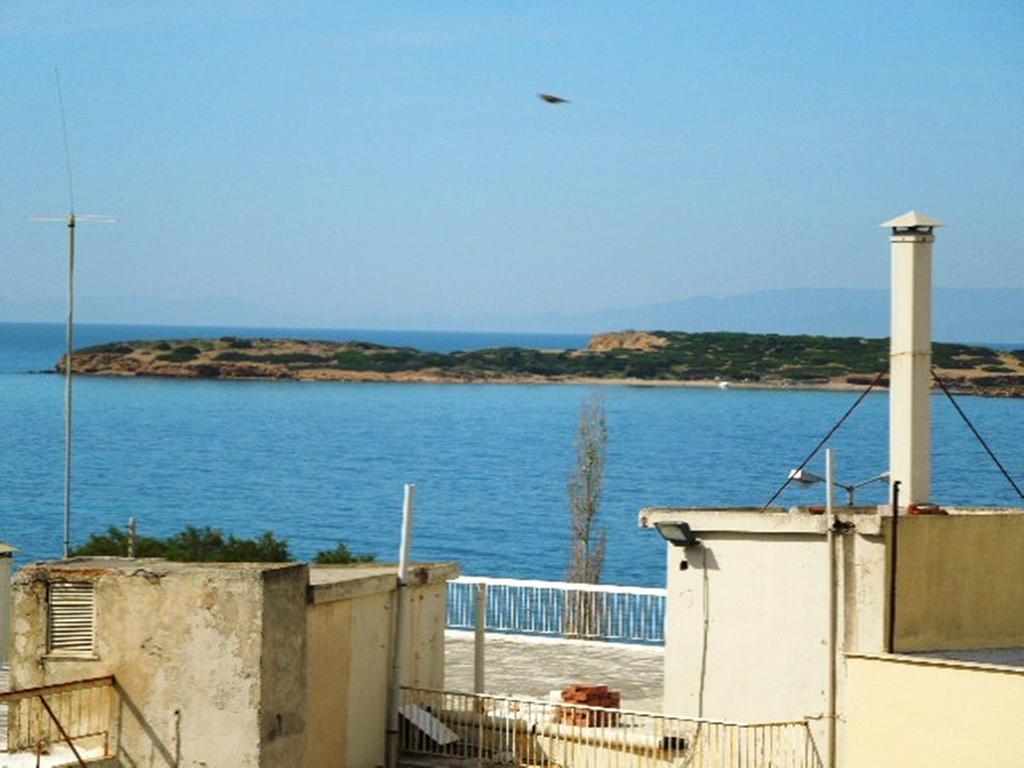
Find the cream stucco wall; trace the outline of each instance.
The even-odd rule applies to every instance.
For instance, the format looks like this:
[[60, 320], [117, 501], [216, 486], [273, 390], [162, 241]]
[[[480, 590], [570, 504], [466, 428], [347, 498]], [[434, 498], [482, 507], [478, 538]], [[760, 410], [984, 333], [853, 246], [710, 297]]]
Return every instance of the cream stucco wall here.
[[[289, 677], [304, 673], [299, 657], [303, 642], [287, 636], [289, 629], [298, 626], [303, 636], [307, 566], [299, 564], [273, 566], [183, 564], [115, 558], [67, 561], [25, 567], [15, 580], [11, 687], [21, 688], [111, 674], [117, 676], [118, 716], [114, 731], [119, 764], [139, 768], [185, 765], [234, 766], [250, 768], [301, 766], [306, 701]], [[90, 581], [95, 584], [95, 658], [72, 658], [47, 654], [46, 605], [47, 583], [52, 580]]]
[[[828, 588], [825, 537], [803, 534], [760, 536], [719, 532], [703, 536], [704, 547], [692, 550], [670, 547], [668, 553], [668, 610], [666, 632], [664, 711], [669, 714], [744, 722], [797, 720], [808, 716], [820, 718], [826, 711]], [[689, 566], [679, 570], [685, 554]]]
[[898, 526], [897, 605], [897, 651], [1003, 647], [1024, 645], [1024, 513], [1006, 511], [996, 512], [901, 517]]
[[733, 720], [786, 720], [823, 712], [825, 702], [821, 676], [807, 673], [826, 669], [828, 592], [824, 538], [803, 535], [773, 536], [770, 542], [762, 538], [723, 533], [705, 536], [703, 548], [688, 552], [688, 569], [680, 570], [684, 550], [669, 549], [668, 616], [665, 662], [666, 678], [664, 711], [671, 714]]
[[353, 600], [340, 600], [332, 602], [311, 605], [307, 613], [308, 631], [307, 679], [313, 683], [310, 690], [308, 719], [309, 739], [306, 756], [308, 768], [326, 768], [332, 765], [347, 765], [347, 761], [342, 761], [349, 738], [348, 732], [347, 705], [350, 687], [351, 631]]
[[970, 766], [974, 768], [1001, 768], [1024, 765], [1024, 740], [1021, 736], [1021, 717], [1024, 710], [1024, 669], [893, 656], [887, 657], [848, 657], [847, 730], [844, 765], [850, 768], [932, 768], [936, 766]]
[[[314, 568], [311, 604], [307, 615], [309, 651], [307, 659], [309, 686], [307, 768], [371, 768], [384, 763], [396, 578], [393, 569], [378, 567], [344, 569]], [[407, 653], [403, 669], [403, 685], [442, 689], [444, 681], [444, 630], [447, 608], [447, 579], [457, 575], [457, 567], [444, 565], [415, 568], [411, 586], [407, 590]]]
[[[823, 755], [827, 747], [827, 694], [829, 683], [829, 566], [825, 516], [801, 510], [742, 510], [677, 509], [643, 511], [641, 525], [685, 521], [704, 546], [695, 548], [667, 547], [668, 591], [665, 666], [665, 712], [743, 721], [811, 719], [812, 733]], [[895, 647], [900, 651], [993, 648], [1024, 645], [1024, 514], [1021, 510], [950, 510], [950, 515], [904, 516], [899, 521]], [[844, 653], [881, 653], [887, 648], [890, 588], [891, 520], [888, 508], [839, 508], [836, 538], [836, 659]], [[840, 763], [849, 740], [845, 665], [836, 662], [837, 745]]]

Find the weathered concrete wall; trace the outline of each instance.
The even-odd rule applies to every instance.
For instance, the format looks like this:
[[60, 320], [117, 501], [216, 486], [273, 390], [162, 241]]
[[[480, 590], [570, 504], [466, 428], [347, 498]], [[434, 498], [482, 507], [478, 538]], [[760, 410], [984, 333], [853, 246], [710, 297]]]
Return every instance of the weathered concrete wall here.
[[971, 766], [975, 768], [997, 768], [1024, 765], [1024, 739], [1020, 738], [1020, 721], [1024, 706], [1024, 669], [892, 656], [875, 658], [854, 656], [848, 658], [847, 735], [843, 764], [851, 768], [930, 768], [934, 766]]
[[444, 685], [445, 628], [447, 617], [447, 581], [440, 581], [416, 585], [410, 588], [408, 598], [408, 627], [410, 639], [407, 656], [403, 671], [403, 684], [412, 687], [442, 689]]
[[[119, 695], [119, 723], [115, 733], [120, 764], [137, 768], [188, 765], [252, 767], [301, 765], [301, 747], [289, 753], [268, 744], [265, 758], [261, 753], [261, 733], [268, 736], [281, 715], [282, 744], [299, 744], [292, 735], [304, 720], [305, 702], [296, 700], [294, 689], [281, 683], [290, 673], [302, 677], [301, 642], [283, 640], [275, 632], [264, 638], [266, 598], [270, 615], [291, 618], [294, 611], [286, 603], [297, 602], [302, 617], [307, 570], [305, 565], [267, 566], [179, 564], [156, 561], [129, 561], [111, 558], [28, 566], [19, 573], [14, 588], [14, 649], [11, 672], [13, 687], [28, 687], [108, 674], [116, 675]], [[96, 619], [95, 657], [79, 658], [47, 653], [46, 583], [54, 578], [95, 583]], [[290, 672], [263, 653], [280, 650], [293, 666]], [[286, 629], [304, 634], [305, 622], [301, 619]]]
[[1003, 514], [960, 514], [902, 517], [899, 522], [898, 537], [896, 647], [898, 651], [1024, 646], [1024, 515], [1007, 512]]
[[265, 768], [281, 766], [301, 766], [305, 764], [307, 701], [307, 597], [308, 573], [306, 567], [264, 571], [263, 579], [262, 643], [261, 647], [259, 721], [261, 751], [259, 764]]
[[[309, 733], [306, 768], [359, 768], [383, 764], [385, 757], [387, 710], [396, 580], [393, 569], [377, 568], [349, 569], [347, 580], [330, 582], [329, 569], [313, 569], [313, 581], [324, 580], [322, 587], [314, 586], [308, 618]], [[453, 566], [428, 566], [415, 571], [413, 584], [407, 591], [409, 637], [402, 684], [418, 687], [441, 688], [444, 682], [444, 629], [447, 607], [446, 580], [458, 574]], [[336, 570], [338, 580], [347, 572]]]
[[857, 529], [837, 537], [838, 563], [839, 643], [841, 650], [865, 652], [879, 652], [884, 650], [887, 639], [888, 597], [888, 547], [877, 518], [856, 521]]
[[[19, 574], [14, 591], [14, 651], [11, 682], [17, 687], [32, 687], [112, 674], [117, 678], [117, 711], [112, 731], [120, 765], [142, 768], [191, 765], [248, 768], [321, 768], [374, 766], [383, 763], [396, 585], [394, 568], [315, 569], [315, 578], [306, 565], [213, 565], [113, 558], [93, 558], [29, 566]], [[409, 640], [402, 681], [409, 686], [443, 687], [447, 580], [458, 574], [456, 565], [415, 567], [407, 594]], [[89, 582], [95, 586], [95, 654], [47, 652], [47, 585], [53, 581]]]
[[12, 598], [11, 587], [11, 572], [12, 558], [10, 553], [0, 551], [0, 663], [8, 661], [10, 655], [12, 608], [11, 602]]

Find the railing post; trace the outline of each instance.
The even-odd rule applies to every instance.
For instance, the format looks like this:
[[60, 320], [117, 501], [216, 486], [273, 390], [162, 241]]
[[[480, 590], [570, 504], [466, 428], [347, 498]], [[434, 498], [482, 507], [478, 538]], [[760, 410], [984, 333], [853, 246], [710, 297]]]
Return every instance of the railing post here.
[[38, 698], [41, 703], [57, 728], [61, 736], [69, 747], [80, 766], [84, 768], [86, 764], [76, 748], [71, 738], [44, 697], [41, 694]]
[[485, 644], [488, 589], [485, 583], [476, 584], [476, 604], [474, 634], [474, 692], [478, 694], [483, 693], [485, 688]]

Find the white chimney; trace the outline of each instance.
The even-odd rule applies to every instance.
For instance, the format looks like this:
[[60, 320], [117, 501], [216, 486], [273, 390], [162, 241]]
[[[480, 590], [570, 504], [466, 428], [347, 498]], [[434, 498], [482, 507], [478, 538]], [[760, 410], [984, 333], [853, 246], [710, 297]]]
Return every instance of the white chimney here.
[[933, 229], [944, 225], [930, 217], [911, 211], [880, 225], [891, 229], [892, 284], [891, 290], [890, 405], [890, 479], [900, 482], [900, 501], [905, 504], [930, 502], [931, 484], [931, 420], [930, 397], [932, 326], [932, 257]]

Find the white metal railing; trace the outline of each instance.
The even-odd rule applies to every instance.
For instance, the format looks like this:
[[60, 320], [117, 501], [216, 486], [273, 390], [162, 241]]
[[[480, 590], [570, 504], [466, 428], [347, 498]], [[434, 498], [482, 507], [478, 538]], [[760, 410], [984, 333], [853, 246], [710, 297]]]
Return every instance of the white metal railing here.
[[485, 631], [655, 644], [664, 644], [665, 589], [656, 588], [586, 584], [565, 582], [478, 577], [460, 577], [448, 583], [448, 627], [454, 629], [475, 629], [482, 606]]
[[532, 766], [542, 765], [572, 768], [782, 768], [823, 768], [806, 721], [753, 724], [731, 723], [556, 702], [424, 689], [402, 688], [400, 742], [404, 753], [436, 756], [483, 765]]

